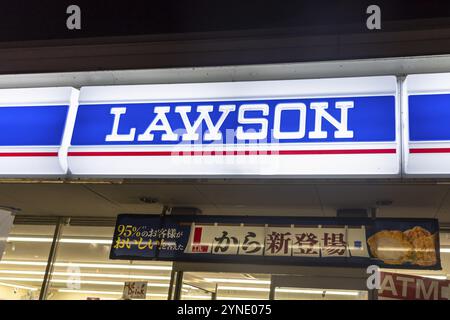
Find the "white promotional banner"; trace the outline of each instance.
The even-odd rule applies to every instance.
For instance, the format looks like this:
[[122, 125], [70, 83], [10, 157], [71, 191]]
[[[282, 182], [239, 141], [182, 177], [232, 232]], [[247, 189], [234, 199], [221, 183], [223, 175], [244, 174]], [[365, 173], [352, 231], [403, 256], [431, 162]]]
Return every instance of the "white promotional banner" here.
[[407, 77], [403, 85], [403, 96], [402, 103], [404, 130], [403, 134], [404, 146], [404, 159], [403, 163], [404, 173], [408, 176], [450, 177], [450, 73], [444, 73], [440, 74], [427, 74], [411, 75]]
[[360, 227], [362, 228], [347, 228], [347, 237], [348, 249], [353, 257], [369, 257], [369, 254], [366, 241], [361, 241], [361, 239], [364, 239], [366, 235], [366, 231], [364, 226]]
[[366, 233], [364, 228], [351, 228], [345, 227], [341, 228], [303, 227], [294, 226], [288, 227], [235, 226], [229, 225], [210, 225], [192, 224], [186, 253], [229, 255], [244, 255], [280, 257], [350, 257], [369, 257], [366, 241]]
[[56, 87], [54, 88], [7, 89], [0, 89], [0, 177], [34, 177], [61, 176], [67, 173], [67, 147], [71, 137], [78, 99], [78, 91], [69, 87]]
[[293, 239], [294, 237], [292, 228], [285, 227], [267, 227], [266, 231], [264, 256], [292, 256]]
[[344, 178], [355, 177], [395, 177], [400, 175], [400, 137], [399, 108], [397, 104], [397, 80], [392, 76], [354, 78], [208, 83], [81, 87], [78, 110], [68, 155], [69, 173], [78, 177], [332, 177]]
[[320, 257], [321, 246], [320, 244], [323, 237], [323, 233], [321, 228], [303, 228], [295, 233], [294, 236], [295, 239], [292, 245], [292, 256], [316, 257]]
[[1, 261], [4, 252], [7, 241], [7, 239], [14, 221], [14, 216], [10, 213], [12, 212], [8, 211], [0, 209], [0, 259]]

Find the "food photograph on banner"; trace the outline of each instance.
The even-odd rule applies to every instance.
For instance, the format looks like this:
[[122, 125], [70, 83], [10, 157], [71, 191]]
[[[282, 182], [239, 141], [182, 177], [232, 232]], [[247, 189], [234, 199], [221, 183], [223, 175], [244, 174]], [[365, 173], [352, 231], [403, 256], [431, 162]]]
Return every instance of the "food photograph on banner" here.
[[[6, 26], [0, 33], [0, 238], [0, 300], [172, 300], [178, 301], [218, 300], [271, 301], [280, 300], [381, 300], [450, 300], [450, 36], [450, 4], [435, 5], [436, 1], [380, 1], [376, 4], [335, 1], [281, 3], [270, 0], [264, 6], [252, 0], [209, 3], [205, 1], [129, 1], [113, 6], [82, 0], [68, 6], [64, 0], [55, 5], [46, 0], [20, 5], [18, 0], [0, 11], [0, 19]], [[44, 3], [48, 11], [42, 15], [36, 14]]]

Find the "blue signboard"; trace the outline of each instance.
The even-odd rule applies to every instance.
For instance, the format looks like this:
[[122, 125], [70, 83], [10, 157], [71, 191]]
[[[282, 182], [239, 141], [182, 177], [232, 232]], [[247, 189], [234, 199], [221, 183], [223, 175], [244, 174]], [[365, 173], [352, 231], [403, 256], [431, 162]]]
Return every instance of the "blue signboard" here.
[[0, 107], [0, 146], [60, 146], [66, 122], [68, 109], [68, 105], [54, 105], [50, 106], [26, 106]]
[[356, 142], [392, 142], [396, 140], [395, 109], [395, 96], [371, 96], [367, 97], [349, 97], [331, 98], [235, 101], [152, 103], [98, 104], [83, 104], [79, 106], [72, 141], [72, 146], [103, 145], [174, 145], [184, 141], [201, 144], [224, 143], [246, 143], [250, 140], [263, 140], [269, 143]]
[[450, 119], [450, 94], [428, 94], [426, 95], [413, 95], [409, 96], [409, 135], [410, 141], [441, 141], [450, 140], [450, 127], [449, 123]]
[[404, 143], [405, 147], [405, 152], [403, 164], [405, 174], [411, 176], [448, 177], [450, 173], [450, 96], [448, 85], [450, 78], [450, 74], [419, 74], [415, 75], [409, 75], [405, 81], [404, 88], [409, 96], [404, 108], [408, 115], [405, 125], [408, 130]]
[[376, 264], [382, 267], [420, 269], [441, 269], [439, 246], [439, 230], [438, 221], [434, 219], [369, 219], [286, 217], [228, 216], [166, 216], [127, 214], [120, 214], [117, 219], [110, 256], [111, 259], [135, 260], [157, 260], [207, 262], [253, 263], [303, 265], [320, 265], [358, 267]]

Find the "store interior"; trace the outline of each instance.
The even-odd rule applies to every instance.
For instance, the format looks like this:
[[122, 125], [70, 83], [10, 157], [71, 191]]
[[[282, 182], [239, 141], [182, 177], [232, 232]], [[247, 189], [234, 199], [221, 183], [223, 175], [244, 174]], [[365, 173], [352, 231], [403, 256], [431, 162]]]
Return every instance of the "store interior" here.
[[[59, 244], [47, 300], [83, 299], [120, 299], [125, 281], [148, 281], [147, 299], [163, 300], [167, 298], [172, 267], [171, 262], [149, 261], [137, 261], [109, 260], [109, 254], [113, 227], [82, 227], [65, 226]], [[5, 253], [0, 263], [0, 299], [37, 299], [44, 275], [54, 230], [54, 226], [44, 225], [14, 225], [7, 242]], [[186, 272], [184, 275], [181, 299], [198, 299], [207, 300], [213, 298], [213, 294], [217, 292], [216, 299], [269, 299], [271, 274], [257, 274], [214, 272]], [[367, 291], [348, 290], [299, 288], [277, 288], [275, 299], [334, 299], [367, 299]], [[399, 272], [443, 279], [450, 278], [450, 233], [441, 232], [440, 236], [441, 240], [441, 255], [443, 270], [437, 271], [428, 271], [388, 270], [395, 272]]]
[[[0, 184], [0, 205], [16, 208], [16, 220], [9, 235], [3, 256], [0, 262], [0, 299], [37, 299], [43, 280], [55, 229], [55, 223], [46, 222], [58, 216], [73, 217], [62, 229], [47, 297], [48, 300], [69, 299], [121, 299], [125, 281], [148, 281], [147, 299], [167, 299], [172, 268], [172, 262], [111, 260], [109, 256], [115, 217], [119, 213], [161, 213], [163, 204], [171, 206], [196, 207], [206, 214], [237, 214], [320, 216], [336, 216], [336, 208], [347, 207], [370, 207], [378, 203], [377, 215], [384, 217], [416, 217], [439, 218], [442, 230], [440, 234], [442, 270], [435, 271], [421, 270], [387, 270], [441, 279], [450, 279], [450, 234], [447, 230], [450, 205], [449, 185], [432, 182], [425, 184], [399, 182], [395, 184], [351, 182], [347, 184], [275, 182], [264, 183], [257, 181], [235, 183], [220, 181], [214, 183], [210, 182], [156, 182], [149, 184], [106, 183]], [[181, 299], [212, 299], [214, 294], [216, 299], [269, 299], [271, 273], [253, 273], [223, 272], [220, 266], [213, 272], [184, 272]], [[325, 288], [276, 288], [275, 299], [367, 299], [367, 291], [329, 289]], [[83, 217], [88, 217], [84, 224], [80, 223]]]

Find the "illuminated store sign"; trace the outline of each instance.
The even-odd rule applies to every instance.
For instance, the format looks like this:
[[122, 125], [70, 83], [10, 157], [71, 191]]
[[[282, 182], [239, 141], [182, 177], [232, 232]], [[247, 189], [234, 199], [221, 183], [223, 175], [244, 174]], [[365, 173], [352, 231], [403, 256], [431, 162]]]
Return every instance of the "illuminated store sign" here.
[[0, 177], [7, 177], [195, 177], [306, 177], [310, 178], [395, 177], [450, 177], [450, 74], [409, 75], [402, 83], [402, 96], [400, 107], [397, 80], [394, 76], [356, 78], [214, 83], [84, 87], [79, 90], [67, 88], [0, 89]]
[[176, 177], [246, 177], [250, 178], [265, 177], [347, 178], [360, 177], [449, 177], [450, 171], [450, 74], [409, 75], [402, 83], [402, 100], [399, 97], [397, 80], [394, 76], [330, 79], [146, 85], [90, 87], [82, 87], [78, 98], [78, 90], [71, 88], [0, 89], [0, 177], [7, 177]]
[[405, 173], [409, 175], [450, 176], [450, 74], [425, 74], [408, 76], [404, 84], [404, 92], [407, 92], [405, 99], [404, 116], [404, 121], [407, 125], [407, 129], [404, 133], [405, 147], [405, 156], [404, 167]]
[[433, 219], [356, 219], [320, 218], [215, 216], [166, 216], [121, 214], [117, 219], [110, 257], [114, 259], [135, 260], [150, 259], [176, 261], [190, 261], [252, 263], [335, 265], [357, 266], [375, 264], [386, 267], [421, 269], [440, 269], [438, 222]]
[[368, 176], [377, 175], [394, 176], [400, 173], [399, 162], [398, 111], [396, 103], [396, 77], [372, 77], [364, 78], [214, 83], [131, 86], [85, 87], [81, 89], [79, 106], [69, 153], [69, 166], [72, 175], [91, 176], [325, 176]]
[[69, 113], [75, 114], [76, 110], [78, 91], [68, 87], [61, 87], [57, 88], [15, 89], [0, 89], [0, 176], [9, 177], [52, 176], [65, 174], [67, 169], [66, 149], [63, 145], [70, 142], [71, 126], [69, 119]]

